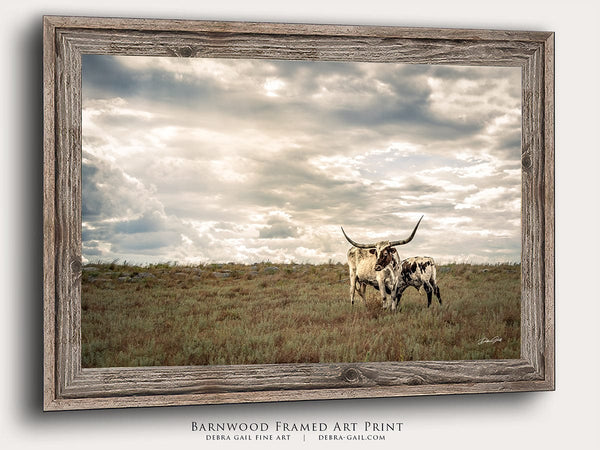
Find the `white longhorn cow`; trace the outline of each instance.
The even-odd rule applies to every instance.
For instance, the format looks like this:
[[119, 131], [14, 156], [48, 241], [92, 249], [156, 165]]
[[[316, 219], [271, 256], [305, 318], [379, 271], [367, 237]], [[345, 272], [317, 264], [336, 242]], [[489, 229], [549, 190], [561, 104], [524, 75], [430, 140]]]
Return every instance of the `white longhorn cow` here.
[[391, 306], [395, 309], [396, 303], [395, 299], [400, 275], [400, 260], [398, 253], [394, 247], [406, 244], [412, 240], [423, 217], [422, 215], [409, 237], [403, 240], [391, 241], [382, 241], [371, 244], [359, 244], [348, 237], [342, 227], [342, 231], [345, 237], [353, 247], [348, 250], [348, 259], [350, 282], [350, 300], [353, 305], [356, 291], [365, 303], [365, 293], [367, 284], [380, 291], [383, 308]]

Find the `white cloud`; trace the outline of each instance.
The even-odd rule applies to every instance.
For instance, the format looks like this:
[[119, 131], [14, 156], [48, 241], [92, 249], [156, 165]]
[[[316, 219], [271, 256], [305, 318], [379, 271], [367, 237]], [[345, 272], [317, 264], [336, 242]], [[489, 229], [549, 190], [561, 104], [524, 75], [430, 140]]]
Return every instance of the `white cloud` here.
[[281, 90], [285, 88], [286, 83], [279, 79], [275, 78], [268, 78], [265, 82], [263, 86], [267, 96], [272, 97], [278, 97]]
[[507, 188], [501, 187], [494, 187], [481, 190], [465, 198], [463, 202], [455, 206], [456, 209], [472, 209], [470, 208], [480, 209], [485, 206], [498, 201], [500, 197], [508, 192]]
[[[338, 227], [343, 225], [364, 238], [404, 236], [423, 213], [425, 217], [414, 242], [402, 252], [424, 252], [443, 259], [518, 260], [520, 249], [520, 83], [518, 70], [491, 68], [234, 60], [85, 56], [83, 65], [96, 64], [84, 72], [83, 124], [84, 174], [84, 254], [91, 257], [190, 262], [227, 261], [344, 261], [348, 245]], [[443, 233], [451, 228], [452, 236]]]
[[346, 180], [350, 181], [362, 179], [361, 175], [360, 168], [364, 166], [364, 156], [354, 157], [350, 157], [341, 155], [329, 156], [321, 155], [312, 158], [308, 161], [314, 168], [322, 173], [322, 174], [336, 180]]
[[520, 98], [506, 94], [511, 91], [516, 83], [520, 83], [520, 68], [499, 68], [495, 69], [487, 67], [456, 67], [451, 78], [443, 71], [433, 74], [426, 79], [431, 91], [430, 99], [432, 111], [442, 117], [454, 118], [459, 121], [489, 121], [488, 126], [493, 133], [493, 126], [498, 125], [501, 120], [513, 120], [507, 116], [503, 118], [502, 111], [510, 111], [513, 117], [515, 110], [520, 116]]

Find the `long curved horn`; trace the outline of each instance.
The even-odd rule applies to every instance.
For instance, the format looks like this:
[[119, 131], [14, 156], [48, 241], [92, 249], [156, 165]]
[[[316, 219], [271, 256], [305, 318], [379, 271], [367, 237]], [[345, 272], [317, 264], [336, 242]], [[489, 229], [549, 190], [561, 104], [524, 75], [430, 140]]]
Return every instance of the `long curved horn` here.
[[394, 246], [407, 244], [408, 243], [412, 240], [421, 221], [423, 217], [423, 215], [422, 215], [409, 237], [403, 240], [393, 241], [390, 244], [390, 246]]
[[358, 248], [368, 249], [370, 248], [374, 248], [377, 246], [374, 244], [361, 244], [357, 243], [349, 238], [346, 234], [342, 227], [341, 227], [343, 234], [350, 244]]

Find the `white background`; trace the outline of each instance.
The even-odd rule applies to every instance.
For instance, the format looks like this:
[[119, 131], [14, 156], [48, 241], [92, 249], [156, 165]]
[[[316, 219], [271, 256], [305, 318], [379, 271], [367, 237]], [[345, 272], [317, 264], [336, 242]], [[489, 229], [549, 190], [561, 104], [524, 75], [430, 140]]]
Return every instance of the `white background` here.
[[[15, 0], [2, 3], [1, 125], [0, 208], [2, 216], [0, 284], [1, 399], [0, 440], [3, 448], [214, 448], [258, 448], [257, 443], [244, 446], [224, 443], [209, 443], [189, 431], [191, 421], [342, 421], [403, 421], [405, 430], [372, 448], [457, 448], [461, 449], [599, 447], [598, 342], [599, 295], [597, 285], [599, 166], [598, 129], [600, 125], [598, 85], [600, 40], [596, 31], [599, 9], [593, 1], [506, 0], [497, 2], [425, 0], [407, 2], [375, 0], [364, 2], [305, 0], [291, 4], [272, 0], [199, 2], [172, 0], [161, 2], [109, 0], [87, 3], [64, 0]], [[556, 31], [556, 370], [557, 388], [556, 392], [370, 400], [303, 402], [298, 403], [42, 413], [42, 341], [41, 194], [42, 190], [41, 17], [47, 14], [355, 24], [541, 30]], [[296, 443], [281, 448], [331, 447], [341, 449], [341, 444]], [[347, 445], [352, 449], [366, 444]]]

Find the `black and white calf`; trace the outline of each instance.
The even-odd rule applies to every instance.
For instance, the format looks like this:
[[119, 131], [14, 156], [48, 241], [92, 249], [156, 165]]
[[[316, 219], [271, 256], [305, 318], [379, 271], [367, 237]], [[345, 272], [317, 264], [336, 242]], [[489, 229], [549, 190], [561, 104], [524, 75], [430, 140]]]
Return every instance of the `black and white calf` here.
[[423, 288], [427, 294], [428, 308], [431, 304], [433, 293], [437, 297], [440, 305], [442, 304], [442, 300], [436, 278], [437, 269], [433, 258], [427, 257], [411, 257], [401, 261], [396, 272], [397, 285], [394, 294], [392, 295], [394, 302], [391, 310], [395, 310], [399, 303], [404, 290], [411, 286], [416, 288], [419, 292]]
[[421, 217], [408, 238], [395, 241], [382, 241], [371, 244], [360, 244], [350, 239], [342, 229], [344, 236], [353, 247], [348, 250], [348, 259], [350, 282], [350, 296], [351, 304], [354, 304], [355, 292], [358, 292], [364, 303], [366, 299], [365, 294], [367, 284], [380, 291], [383, 307], [395, 304], [394, 297], [399, 280], [400, 270], [400, 259], [394, 246], [406, 244], [412, 240], [421, 221]]

